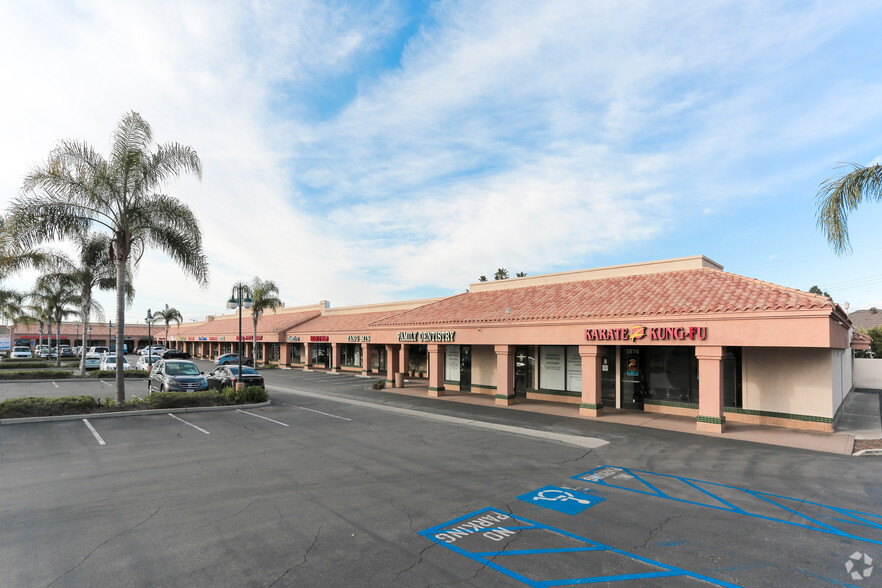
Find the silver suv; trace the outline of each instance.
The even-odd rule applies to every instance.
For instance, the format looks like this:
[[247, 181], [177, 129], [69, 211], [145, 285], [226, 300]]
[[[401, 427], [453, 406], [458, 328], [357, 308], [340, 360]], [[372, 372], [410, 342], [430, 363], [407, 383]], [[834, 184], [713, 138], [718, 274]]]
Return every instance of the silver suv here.
[[155, 391], [165, 392], [170, 391], [196, 391], [208, 389], [208, 384], [206, 379], [194, 362], [183, 360], [161, 360], [153, 365], [148, 378], [148, 394]]

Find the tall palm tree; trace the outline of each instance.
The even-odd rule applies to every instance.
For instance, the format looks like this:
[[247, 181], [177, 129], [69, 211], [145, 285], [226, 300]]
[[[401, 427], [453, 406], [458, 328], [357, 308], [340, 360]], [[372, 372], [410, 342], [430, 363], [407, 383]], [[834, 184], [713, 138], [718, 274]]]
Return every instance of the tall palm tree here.
[[480, 276], [479, 277], [479, 282], [487, 282], [488, 280], [486, 276], [487, 275], [482, 275]]
[[825, 233], [826, 238], [838, 255], [852, 251], [847, 228], [847, 216], [865, 199], [875, 201], [882, 201], [882, 165], [878, 164], [863, 166], [854, 163], [842, 164], [838, 169], [850, 167], [851, 171], [828, 179], [822, 184], [816, 198], [818, 206], [817, 217], [817, 224]]
[[8, 289], [0, 288], [0, 318], [9, 321], [8, 325], [10, 341], [10, 350], [14, 346], [13, 335], [15, 325], [23, 314], [23, 306], [24, 298], [23, 294], [13, 289]]
[[[170, 325], [171, 322], [175, 322], [179, 327], [183, 320], [182, 314], [176, 308], [170, 307], [166, 303], [164, 310], [157, 311], [154, 314], [155, 319], [163, 321], [165, 326], [165, 345], [168, 346], [168, 337]], [[148, 344], [152, 346], [152, 341]]]
[[[171, 143], [155, 145], [151, 128], [137, 112], [129, 112], [121, 119], [113, 133], [109, 159], [105, 158], [84, 142], [64, 140], [51, 152], [46, 162], [27, 175], [20, 195], [13, 202], [9, 210], [8, 225], [16, 240], [26, 247], [45, 241], [77, 236], [96, 228], [109, 234], [110, 242], [109, 253], [114, 262], [116, 273], [116, 348], [122, 350], [124, 345], [126, 269], [137, 264], [147, 247], [155, 247], [167, 254], [202, 286], [208, 284], [208, 263], [203, 251], [201, 230], [192, 209], [175, 198], [161, 193], [168, 180], [190, 172], [201, 178], [201, 162], [192, 147]], [[125, 382], [122, 368], [123, 354], [118, 352], [116, 370], [117, 401], [125, 403]]]
[[[103, 322], [104, 318], [103, 308], [93, 297], [94, 290], [114, 290], [116, 286], [116, 270], [114, 262], [109, 255], [110, 239], [107, 235], [96, 233], [87, 233], [76, 237], [75, 241], [78, 249], [78, 257], [75, 263], [66, 257], [57, 257], [53, 264], [53, 271], [47, 274], [59, 280], [69, 280], [79, 295], [80, 307], [78, 314], [83, 334], [88, 331], [91, 316], [95, 315], [99, 321]], [[131, 283], [131, 268], [127, 268], [126, 293], [127, 306], [130, 306], [134, 297], [134, 289]], [[85, 376], [85, 364], [86, 352], [80, 355], [80, 374]]]
[[251, 297], [253, 300], [251, 310], [253, 326], [253, 335], [252, 358], [256, 366], [257, 362], [256, 351], [258, 345], [257, 334], [257, 329], [260, 316], [267, 310], [272, 310], [274, 311], [284, 305], [279, 296], [279, 290], [277, 285], [271, 280], [262, 280], [258, 277], [255, 277], [250, 285]]
[[509, 273], [507, 269], [503, 268], [499, 268], [494, 276], [494, 280], [501, 280], [508, 279], [509, 277]]
[[65, 318], [77, 314], [73, 307], [80, 304], [80, 300], [72, 282], [67, 277], [54, 274], [39, 277], [31, 295], [35, 302], [41, 306], [49, 324], [49, 338], [51, 347], [51, 326], [53, 322], [56, 326], [56, 365], [60, 367], [61, 359], [60, 354], [61, 326]]

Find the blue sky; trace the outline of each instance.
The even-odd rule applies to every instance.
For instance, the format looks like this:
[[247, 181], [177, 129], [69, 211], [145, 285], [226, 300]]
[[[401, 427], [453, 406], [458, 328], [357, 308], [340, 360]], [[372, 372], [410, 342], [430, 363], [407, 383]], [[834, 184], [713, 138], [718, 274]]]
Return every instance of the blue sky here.
[[[3, 2], [0, 72], [6, 89], [0, 96], [0, 206], [16, 197], [24, 175], [62, 138], [81, 138], [107, 154], [110, 132], [126, 110], [137, 110], [152, 125], [157, 139], [194, 146], [204, 162], [203, 182], [187, 178], [170, 183], [167, 192], [187, 202], [199, 216], [211, 267], [211, 286], [204, 291], [157, 251], [143, 258], [136, 280], [137, 299], [129, 314], [132, 323], [167, 303], [194, 319], [222, 312], [233, 282], [258, 276], [276, 281], [289, 307], [326, 299], [338, 306], [455, 294], [501, 267], [528, 275], [703, 254], [736, 273], [804, 290], [816, 284], [853, 309], [882, 306], [882, 204], [867, 203], [850, 218], [853, 254], [836, 257], [815, 225], [815, 194], [842, 160], [866, 164], [882, 160], [882, 4], [875, 2], [535, 1], [437, 2], [212, 2]], [[10, 282], [25, 289], [31, 276], [21, 275]]]

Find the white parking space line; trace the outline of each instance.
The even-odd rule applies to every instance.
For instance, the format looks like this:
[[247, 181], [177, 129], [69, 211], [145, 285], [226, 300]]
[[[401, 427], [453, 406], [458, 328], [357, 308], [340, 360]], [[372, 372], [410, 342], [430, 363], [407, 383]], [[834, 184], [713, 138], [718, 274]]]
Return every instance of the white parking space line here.
[[307, 411], [313, 412], [327, 416], [347, 421], [351, 421], [352, 419], [315, 410], [306, 408], [296, 405], [290, 405], [292, 407]]
[[113, 387], [113, 385], [103, 380], [101, 380], [101, 383], [110, 387]]
[[237, 412], [243, 413], [275, 423], [286, 427], [290, 426], [290, 425], [267, 417], [239, 409], [237, 409]]
[[82, 419], [85, 424], [92, 433], [98, 442], [102, 446], [106, 444], [102, 437], [100, 435], [87, 419]]
[[194, 428], [205, 434], [210, 434], [210, 432], [199, 427], [178, 417], [171, 413], [167, 414], [174, 419]]
[[51, 383], [57, 388], [59, 388], [58, 384], [54, 381]]

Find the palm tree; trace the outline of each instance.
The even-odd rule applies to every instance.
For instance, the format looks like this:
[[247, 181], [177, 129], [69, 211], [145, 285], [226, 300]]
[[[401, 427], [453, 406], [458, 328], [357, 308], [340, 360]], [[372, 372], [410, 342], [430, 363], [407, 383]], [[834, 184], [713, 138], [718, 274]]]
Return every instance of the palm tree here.
[[517, 272], [516, 275], [516, 277], [526, 277], [527, 275], [527, 273], [525, 272]]
[[494, 276], [494, 280], [501, 280], [508, 279], [509, 277], [509, 273], [507, 269], [503, 268], [499, 268]]
[[23, 314], [23, 302], [24, 296], [19, 292], [13, 289], [6, 289], [0, 288], [0, 317], [9, 320], [10, 351], [14, 345], [13, 336], [14, 326]]
[[[70, 281], [78, 294], [80, 302], [79, 316], [83, 333], [86, 333], [89, 327], [90, 317], [94, 314], [100, 322], [104, 320], [103, 308], [93, 297], [94, 290], [114, 290], [116, 286], [116, 271], [114, 262], [109, 255], [110, 239], [107, 235], [96, 233], [89, 233], [77, 236], [78, 257], [77, 264], [65, 257], [57, 258], [54, 263], [54, 272], [49, 274], [57, 279]], [[134, 289], [131, 284], [131, 269], [127, 268], [126, 299], [129, 307], [134, 297]], [[80, 356], [80, 375], [85, 376], [85, 364], [86, 352]]]
[[31, 296], [36, 304], [42, 308], [43, 315], [49, 324], [49, 338], [51, 347], [51, 326], [53, 322], [56, 326], [56, 365], [60, 366], [61, 361], [60, 352], [60, 334], [61, 326], [65, 318], [77, 313], [71, 308], [81, 302], [72, 282], [65, 276], [60, 276], [56, 274], [52, 274], [39, 277]]
[[[168, 335], [171, 322], [175, 322], [179, 327], [183, 320], [183, 316], [176, 308], [170, 307], [166, 303], [164, 310], [157, 311], [154, 314], [155, 319], [163, 321], [165, 326], [165, 343], [168, 347]], [[152, 341], [148, 344], [152, 346]]]
[[[8, 224], [15, 239], [26, 248], [40, 242], [83, 235], [96, 226], [108, 233], [110, 241], [109, 253], [116, 269], [116, 348], [122, 350], [124, 345], [126, 269], [138, 262], [146, 249], [152, 246], [164, 252], [204, 287], [208, 282], [208, 263], [203, 251], [201, 230], [192, 209], [177, 199], [159, 192], [169, 180], [185, 173], [192, 173], [201, 179], [201, 162], [193, 148], [175, 143], [154, 145], [151, 128], [137, 112], [128, 112], [119, 122], [112, 136], [110, 158], [106, 159], [86, 143], [64, 139], [50, 154], [47, 162], [27, 175], [22, 190], [10, 207]], [[123, 354], [117, 353], [116, 386], [118, 403], [125, 403], [125, 384], [122, 367]]]
[[488, 280], [486, 276], [487, 275], [481, 275], [479, 278], [479, 282], [487, 282]]
[[251, 310], [253, 326], [253, 337], [252, 356], [255, 366], [257, 365], [256, 348], [257, 350], [257, 329], [260, 316], [267, 310], [272, 310], [274, 311], [284, 305], [279, 296], [279, 290], [277, 285], [271, 280], [262, 280], [258, 277], [255, 277], [250, 285], [251, 297], [253, 300]]
[[853, 163], [839, 165], [837, 169], [845, 167], [852, 170], [839, 176], [827, 179], [821, 186], [816, 198], [818, 206], [817, 224], [825, 233], [826, 238], [838, 255], [852, 251], [847, 228], [847, 217], [865, 198], [874, 201], [882, 200], [882, 165], [874, 164], [866, 167]]

